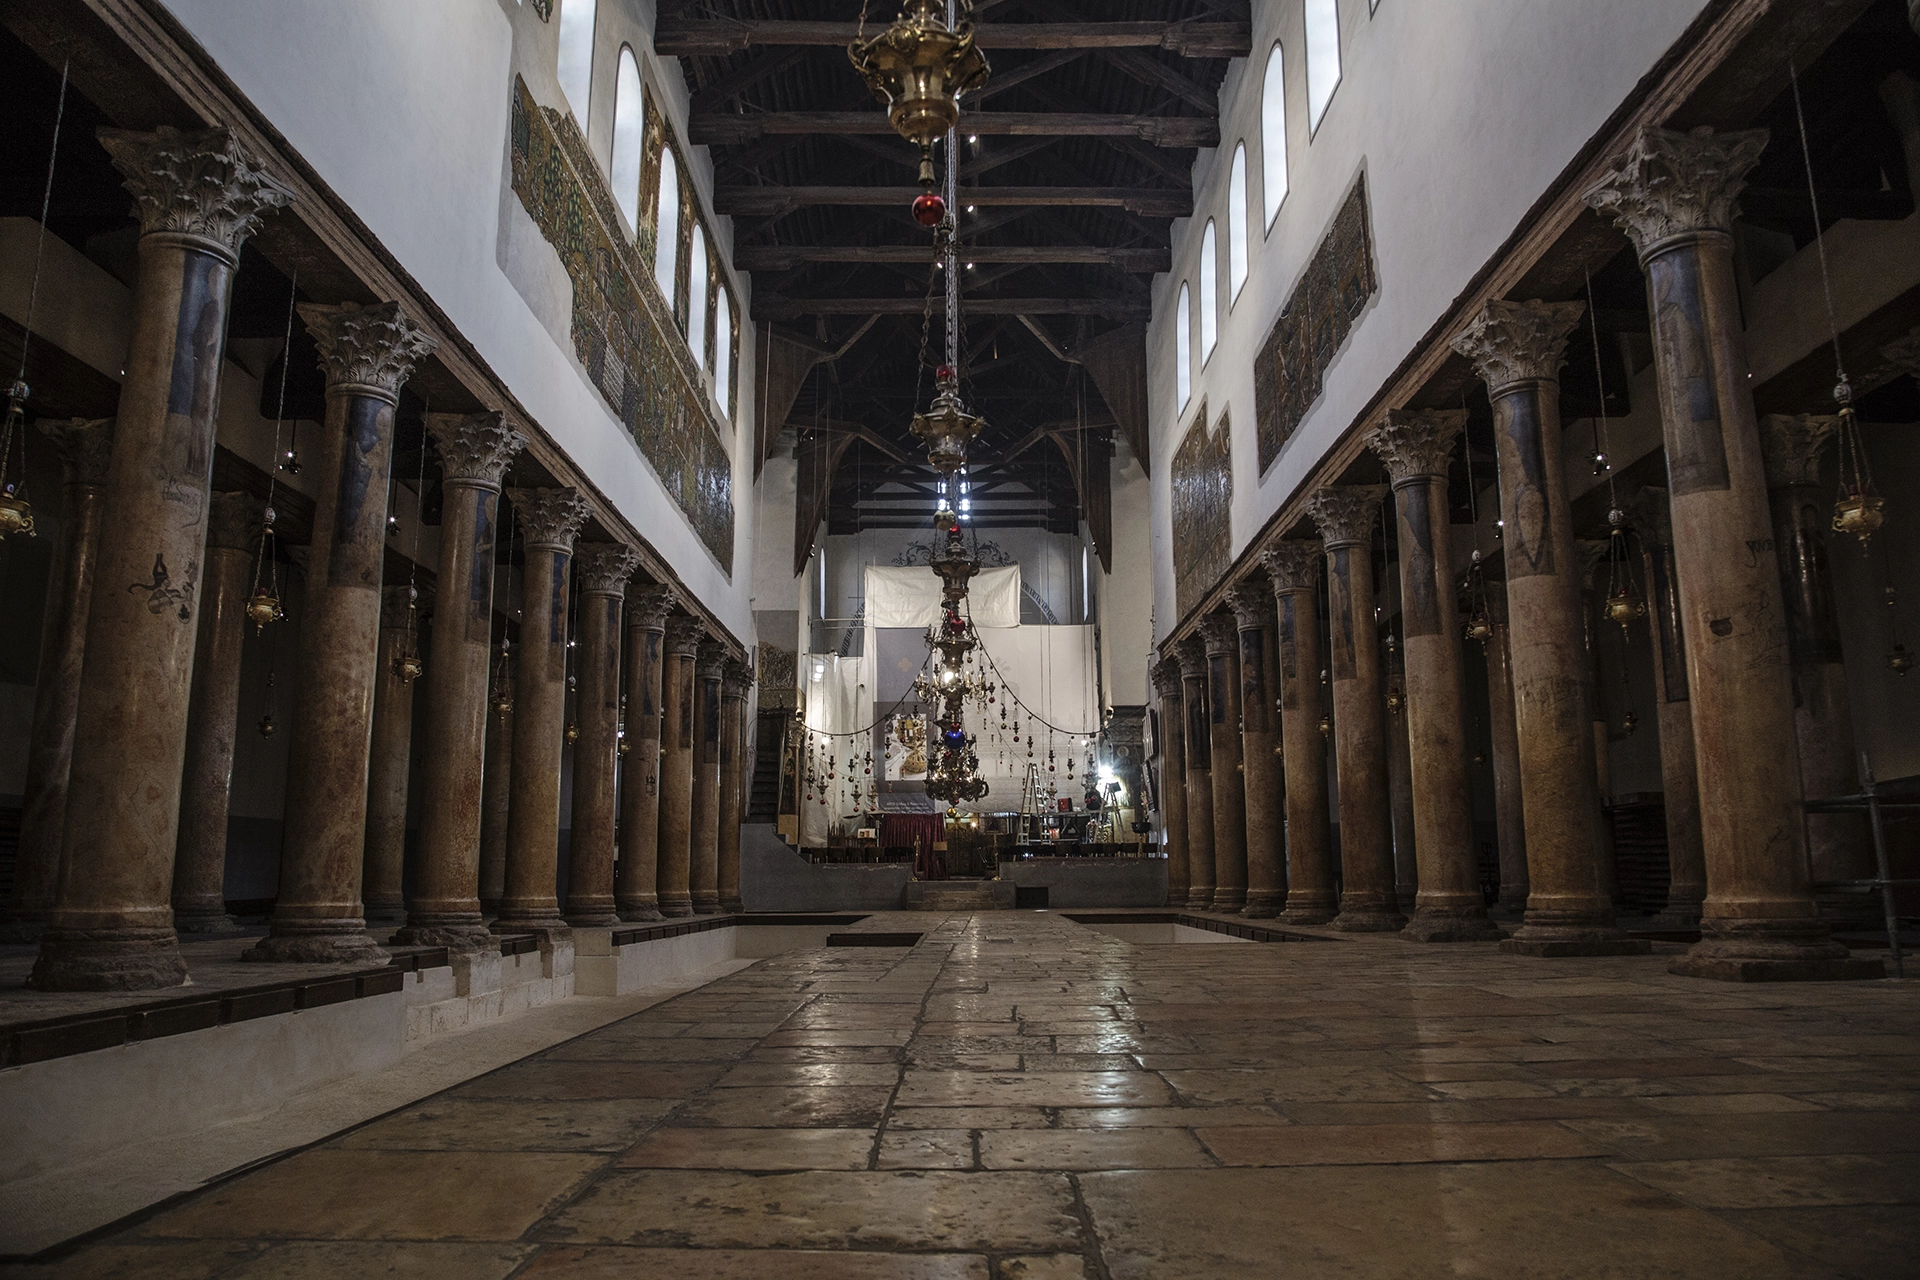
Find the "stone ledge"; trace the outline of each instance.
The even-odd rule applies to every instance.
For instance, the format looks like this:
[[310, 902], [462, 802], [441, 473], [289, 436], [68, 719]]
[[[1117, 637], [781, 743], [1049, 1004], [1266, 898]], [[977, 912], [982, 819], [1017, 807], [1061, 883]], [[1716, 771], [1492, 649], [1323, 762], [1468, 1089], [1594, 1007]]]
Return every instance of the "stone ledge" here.
[[1088, 925], [1109, 924], [1173, 924], [1261, 943], [1300, 942], [1339, 942], [1337, 938], [1302, 933], [1235, 921], [1170, 911], [1135, 911], [1113, 912], [1065, 911], [1055, 913], [1075, 923]]

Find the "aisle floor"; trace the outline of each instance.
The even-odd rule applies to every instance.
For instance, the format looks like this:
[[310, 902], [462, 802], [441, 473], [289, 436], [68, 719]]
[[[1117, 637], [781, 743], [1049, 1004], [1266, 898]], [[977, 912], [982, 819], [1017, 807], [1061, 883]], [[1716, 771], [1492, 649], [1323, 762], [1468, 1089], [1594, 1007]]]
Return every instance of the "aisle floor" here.
[[1668, 976], [1663, 957], [1542, 961], [1501, 955], [1489, 944], [1425, 947], [1385, 937], [1283, 944], [1133, 945], [1053, 914], [870, 916], [861, 929], [926, 931], [917, 947], [807, 949], [775, 958], [193, 1195], [58, 1261], [4, 1270], [15, 1277], [298, 1278], [385, 1275], [452, 1280], [673, 1275], [678, 1280], [1132, 1280], [1262, 1276], [1908, 1278], [1920, 1259], [1920, 983], [1727, 986]]

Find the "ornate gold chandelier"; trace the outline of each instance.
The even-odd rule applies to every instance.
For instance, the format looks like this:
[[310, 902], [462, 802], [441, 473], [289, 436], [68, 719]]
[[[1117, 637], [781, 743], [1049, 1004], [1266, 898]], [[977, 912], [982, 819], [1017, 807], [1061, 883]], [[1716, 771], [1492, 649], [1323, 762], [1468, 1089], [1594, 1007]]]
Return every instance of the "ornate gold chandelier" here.
[[[851, 62], [876, 96], [889, 110], [889, 123], [902, 137], [921, 146], [920, 181], [925, 189], [913, 204], [913, 216], [923, 226], [936, 227], [946, 219], [946, 201], [934, 191], [936, 178], [932, 156], [933, 141], [957, 125], [960, 96], [984, 85], [990, 70], [986, 59], [975, 45], [972, 22], [962, 15], [949, 27], [945, 0], [907, 0], [895, 22], [871, 40], [856, 39], [847, 51]], [[971, 15], [971, 0], [965, 0], [959, 13]]]

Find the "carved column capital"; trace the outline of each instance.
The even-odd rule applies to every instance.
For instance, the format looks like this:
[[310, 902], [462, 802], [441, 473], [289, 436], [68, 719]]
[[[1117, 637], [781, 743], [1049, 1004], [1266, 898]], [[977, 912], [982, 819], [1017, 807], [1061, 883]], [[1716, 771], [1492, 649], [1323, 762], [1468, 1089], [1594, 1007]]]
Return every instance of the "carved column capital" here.
[[730, 656], [725, 646], [715, 639], [706, 638], [699, 643], [696, 653], [696, 671], [701, 679], [719, 680], [723, 678], [725, 665]]
[[1769, 141], [1766, 129], [1718, 134], [1705, 127], [1686, 133], [1648, 126], [1640, 130], [1624, 154], [1615, 161], [1605, 176], [1582, 195], [1586, 205], [1610, 216], [1626, 231], [1643, 261], [1675, 237], [1701, 232], [1726, 232], [1731, 226], [1738, 194]]
[[743, 702], [755, 682], [755, 672], [750, 664], [737, 658], [729, 656], [724, 662], [722, 668], [722, 697]]
[[1916, 327], [1902, 338], [1881, 348], [1879, 355], [1899, 372], [1920, 378], [1920, 327]]
[[1175, 646], [1174, 652], [1180, 665], [1183, 679], [1204, 680], [1207, 672], [1206, 642], [1200, 634], [1192, 633], [1180, 640]]
[[1455, 443], [1464, 429], [1467, 418], [1465, 410], [1421, 410], [1397, 409], [1390, 411], [1367, 435], [1366, 444], [1385, 464], [1394, 482], [1447, 476]]
[[509, 427], [503, 414], [496, 410], [473, 414], [434, 413], [426, 415], [426, 428], [438, 449], [444, 483], [469, 485], [498, 491], [507, 467], [526, 446], [527, 438]]
[[1206, 653], [1210, 656], [1237, 652], [1239, 626], [1233, 613], [1223, 611], [1206, 615], [1199, 620], [1199, 630], [1204, 639]]
[[102, 127], [96, 134], [133, 195], [143, 235], [165, 232], [195, 237], [212, 245], [236, 262], [241, 244], [258, 226], [263, 216], [293, 203], [294, 192], [266, 172], [258, 160], [226, 127], [185, 131], [163, 125], [152, 133]]
[[1162, 701], [1177, 700], [1182, 697], [1181, 675], [1180, 666], [1176, 658], [1168, 656], [1152, 664], [1150, 668], [1150, 677], [1155, 690]]
[[263, 529], [264, 501], [245, 491], [213, 492], [209, 497], [207, 547], [252, 553], [256, 551]]
[[1471, 361], [1491, 392], [1496, 395], [1511, 385], [1529, 381], [1556, 381], [1564, 360], [1567, 339], [1585, 311], [1584, 303], [1492, 300], [1450, 344], [1454, 351]]
[[1312, 591], [1317, 589], [1324, 563], [1324, 552], [1321, 544], [1300, 539], [1286, 539], [1275, 543], [1261, 553], [1260, 558], [1277, 595], [1298, 591]]
[[90, 419], [76, 417], [68, 419], [39, 419], [36, 424], [41, 432], [48, 437], [63, 465], [65, 483], [98, 488], [105, 484], [113, 443], [114, 418]]
[[1672, 546], [1672, 530], [1669, 490], [1661, 486], [1647, 486], [1642, 488], [1628, 504], [1627, 511], [1632, 528], [1646, 545], [1664, 548]]
[[414, 587], [409, 584], [382, 587], [381, 628], [388, 630], [406, 630], [414, 619], [410, 617], [416, 605], [422, 603], [420, 595]]
[[394, 401], [417, 362], [437, 350], [437, 341], [403, 312], [398, 302], [383, 302], [364, 307], [358, 304], [302, 304], [297, 308], [319, 350], [319, 363], [329, 387], [343, 386]]
[[581, 591], [589, 594], [608, 595], [619, 598], [624, 596], [627, 582], [639, 565], [640, 557], [637, 551], [623, 544], [596, 544], [583, 545], [578, 549], [575, 568]]
[[666, 619], [665, 634], [665, 653], [685, 658], [693, 658], [706, 635], [705, 624], [701, 619], [689, 616], [673, 616]]
[[631, 588], [627, 594], [628, 625], [642, 629], [661, 630], [677, 600], [671, 587], [659, 583]]
[[1323, 542], [1328, 549], [1355, 544], [1371, 545], [1373, 529], [1388, 486], [1381, 485], [1327, 485], [1314, 492], [1307, 501], [1307, 513], [1321, 530]]
[[590, 507], [574, 488], [515, 488], [508, 492], [527, 547], [571, 552], [576, 537], [591, 513]]
[[1259, 585], [1255, 581], [1243, 579], [1228, 591], [1226, 597], [1228, 605], [1233, 612], [1238, 630], [1251, 630], [1267, 626], [1274, 618], [1274, 595], [1272, 591]]
[[1770, 489], [1819, 484], [1821, 458], [1836, 431], [1839, 420], [1835, 415], [1798, 415], [1770, 414], [1762, 416], [1760, 424], [1767, 479]]

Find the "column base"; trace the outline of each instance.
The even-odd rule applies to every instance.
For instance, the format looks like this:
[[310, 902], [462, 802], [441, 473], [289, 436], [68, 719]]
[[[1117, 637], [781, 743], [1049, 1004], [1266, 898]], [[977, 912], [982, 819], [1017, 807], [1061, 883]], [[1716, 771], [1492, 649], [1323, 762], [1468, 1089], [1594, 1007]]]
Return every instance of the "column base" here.
[[537, 913], [503, 914], [489, 923], [488, 930], [495, 936], [530, 934], [545, 936], [556, 933], [570, 936], [571, 925], [559, 915], [556, 908]]
[[65, 929], [49, 924], [40, 941], [40, 950], [27, 985], [39, 991], [128, 991], [162, 989], [188, 985], [191, 981], [172, 928], [107, 930]]
[[662, 916], [668, 918], [679, 918], [693, 915], [694, 913], [690, 895], [682, 893], [667, 893], [659, 896], [659, 909]]
[[1702, 911], [1699, 901], [1676, 906], [1671, 900], [1658, 914], [1648, 919], [1646, 927], [1651, 930], [1691, 930], [1700, 927]]
[[1188, 910], [1208, 910], [1212, 909], [1216, 890], [1213, 886], [1190, 886], [1186, 905]]
[[177, 933], [212, 933], [229, 932], [238, 928], [237, 923], [227, 914], [222, 899], [186, 902], [176, 902], [173, 907], [173, 927]]
[[1382, 902], [1379, 895], [1343, 895], [1339, 912], [1329, 924], [1335, 931], [1350, 932], [1397, 932], [1407, 925], [1407, 918], [1401, 914], [1392, 898]]
[[1239, 913], [1245, 904], [1248, 892], [1242, 887], [1223, 887], [1216, 888], [1212, 905], [1212, 910], [1219, 912]]
[[405, 924], [409, 918], [404, 902], [396, 900], [391, 902], [365, 902], [364, 907], [365, 922], [370, 926], [400, 926]]
[[411, 922], [395, 932], [388, 941], [390, 946], [445, 947], [451, 953], [463, 954], [471, 952], [498, 951], [497, 938], [478, 915], [437, 922]]
[[1323, 925], [1333, 920], [1338, 913], [1337, 905], [1330, 896], [1307, 894], [1290, 894], [1279, 918], [1288, 924], [1307, 925]]
[[1249, 890], [1246, 901], [1241, 913], [1244, 917], [1265, 919], [1277, 917], [1282, 906], [1282, 894], [1273, 890]]
[[603, 909], [582, 911], [569, 908], [564, 918], [569, 926], [575, 928], [615, 928], [621, 923], [621, 919], [612, 907]]
[[694, 914], [699, 915], [717, 914], [719, 910], [719, 900], [717, 891], [694, 891], [691, 895], [691, 906]]
[[382, 964], [390, 958], [373, 937], [363, 932], [364, 921], [335, 921], [340, 927], [335, 931], [304, 928], [297, 931], [274, 925], [277, 931], [240, 954], [240, 959], [247, 962], [329, 964], [357, 966]]
[[615, 910], [622, 922], [648, 922], [657, 921], [663, 918], [656, 899], [650, 898], [644, 902], [619, 902]]
[[739, 898], [723, 898], [720, 904], [720, 911], [724, 914], [740, 914], [745, 912], [743, 901]]
[[480, 898], [479, 902], [481, 915], [488, 917], [497, 916], [501, 908], [503, 899]]
[[1882, 960], [1852, 958], [1844, 946], [1831, 940], [1825, 922], [1805, 920], [1777, 921], [1717, 921], [1710, 918], [1703, 921], [1703, 939], [1669, 965], [1670, 974], [1724, 981], [1834, 981], [1884, 979], [1887, 973]]
[[1414, 942], [1435, 943], [1498, 941], [1505, 939], [1507, 933], [1489, 919], [1483, 906], [1417, 908], [1402, 931], [1401, 937]]

